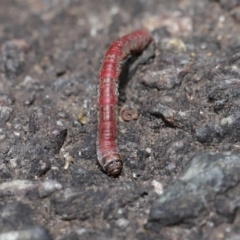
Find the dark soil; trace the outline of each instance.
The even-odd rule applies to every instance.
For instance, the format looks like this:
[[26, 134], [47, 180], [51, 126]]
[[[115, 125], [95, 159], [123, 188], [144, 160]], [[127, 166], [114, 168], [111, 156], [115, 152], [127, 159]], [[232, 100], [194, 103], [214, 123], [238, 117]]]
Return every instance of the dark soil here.
[[[240, 239], [240, 48], [240, 2], [236, 0], [125, 0], [120, 1], [108, 0], [91, 1], [87, 0], [1, 0], [0, 7], [0, 210], [0, 240], [97, 239], [161, 239], [165, 240], [228, 239]], [[133, 57], [126, 62], [120, 81], [119, 109], [131, 108], [136, 115], [132, 121], [119, 121], [118, 146], [124, 162], [123, 171], [118, 178], [109, 177], [101, 171], [96, 160], [97, 102], [98, 73], [103, 56], [109, 44], [118, 38], [143, 26], [152, 32], [154, 42], [137, 59]]]

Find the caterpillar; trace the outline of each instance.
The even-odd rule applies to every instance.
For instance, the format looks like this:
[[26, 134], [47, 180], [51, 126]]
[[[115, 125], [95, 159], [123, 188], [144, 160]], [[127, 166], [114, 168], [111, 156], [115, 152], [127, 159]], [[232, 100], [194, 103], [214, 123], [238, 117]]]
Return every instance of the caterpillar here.
[[133, 53], [142, 52], [152, 40], [151, 34], [145, 29], [140, 29], [122, 37], [112, 43], [108, 49], [103, 59], [99, 74], [98, 99], [98, 121], [97, 144], [96, 142], [97, 150], [97, 160], [103, 171], [107, 173], [110, 176], [117, 177], [121, 172], [124, 165], [117, 147], [117, 115], [118, 93], [118, 89], [119, 75], [120, 75], [124, 59]]

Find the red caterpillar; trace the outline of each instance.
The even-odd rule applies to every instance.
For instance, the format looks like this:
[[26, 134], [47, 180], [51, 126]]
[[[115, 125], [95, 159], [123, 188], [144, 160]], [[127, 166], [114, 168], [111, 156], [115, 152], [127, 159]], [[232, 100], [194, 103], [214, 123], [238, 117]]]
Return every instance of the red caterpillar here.
[[142, 52], [152, 39], [152, 37], [148, 31], [144, 29], [141, 29], [124, 36], [112, 43], [106, 53], [99, 73], [100, 83], [99, 81], [98, 98], [98, 106], [99, 110], [98, 123], [97, 146], [97, 155], [99, 164], [106, 173], [111, 176], [118, 176], [121, 172], [123, 164], [116, 145], [117, 131], [117, 115], [118, 93], [118, 80], [121, 70], [123, 62], [131, 53]]

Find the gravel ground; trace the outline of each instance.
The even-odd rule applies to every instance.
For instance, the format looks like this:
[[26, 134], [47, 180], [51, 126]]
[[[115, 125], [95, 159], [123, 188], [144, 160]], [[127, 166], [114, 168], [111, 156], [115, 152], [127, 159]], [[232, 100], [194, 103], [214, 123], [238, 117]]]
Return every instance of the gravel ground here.
[[[0, 194], [0, 240], [73, 240], [78, 239], [115, 240], [120, 239], [207, 240], [240, 239], [240, 87], [240, 3], [236, 0], [101, 0], [97, 1], [79, 0], [1, 0], [0, 7]], [[154, 41], [141, 56], [127, 59], [120, 79], [119, 111], [130, 108], [136, 113], [135, 119], [127, 122], [119, 120], [118, 144], [124, 163], [123, 171], [117, 179], [103, 174], [96, 161], [97, 106], [98, 73], [103, 56], [107, 48], [116, 38], [142, 27], [149, 29], [152, 33]]]

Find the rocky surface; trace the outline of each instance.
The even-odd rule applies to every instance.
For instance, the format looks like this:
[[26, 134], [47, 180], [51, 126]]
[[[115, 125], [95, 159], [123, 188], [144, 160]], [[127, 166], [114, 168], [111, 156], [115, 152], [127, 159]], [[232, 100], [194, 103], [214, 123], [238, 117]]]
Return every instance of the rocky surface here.
[[[173, 225], [186, 222], [191, 218], [190, 227], [193, 223], [193, 219], [202, 222], [201, 215], [205, 216], [211, 214], [212, 224], [218, 224], [225, 220], [218, 216], [219, 215], [229, 219], [229, 221], [233, 220], [239, 205], [239, 189], [237, 189], [240, 179], [239, 175], [240, 161], [240, 155], [228, 152], [220, 153], [213, 153], [201, 153], [194, 156], [186, 170], [186, 172], [179, 177], [178, 181], [166, 190], [162, 196], [155, 201], [151, 208], [149, 216], [149, 226], [152, 227], [152, 222], [157, 223], [157, 230], [161, 226]], [[227, 200], [229, 193], [234, 190], [234, 197], [236, 201]]]
[[[50, 0], [1, 0], [0, 7], [0, 234], [0, 240], [97, 239], [148, 239], [181, 240], [240, 239], [240, 176], [240, 157], [239, 148], [240, 124], [240, 53], [239, 2], [234, 0], [184, 0], [152, 1], [130, 0], [126, 1]], [[96, 163], [97, 95], [98, 73], [102, 58], [109, 44], [117, 38], [143, 26], [152, 32], [154, 40], [142, 56], [130, 58], [126, 62], [120, 79], [119, 112], [123, 113], [123, 109], [131, 109], [135, 116], [126, 120], [122, 115], [119, 122], [119, 147], [124, 163], [124, 170], [119, 178], [111, 178], [104, 174]]]

